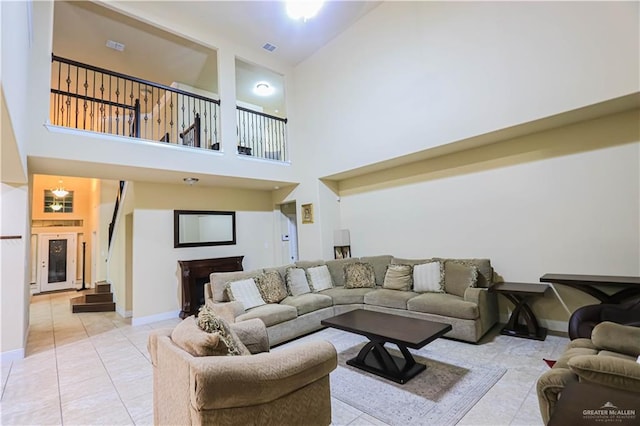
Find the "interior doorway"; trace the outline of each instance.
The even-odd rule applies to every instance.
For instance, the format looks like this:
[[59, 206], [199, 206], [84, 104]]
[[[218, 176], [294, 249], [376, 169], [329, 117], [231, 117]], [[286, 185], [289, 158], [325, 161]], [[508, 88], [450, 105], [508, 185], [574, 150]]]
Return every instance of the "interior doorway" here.
[[39, 253], [39, 284], [40, 292], [51, 291], [75, 288], [77, 237], [77, 233], [61, 233], [59, 234], [40, 234]]
[[297, 216], [296, 201], [280, 205], [281, 218], [280, 223], [282, 247], [283, 251], [282, 255], [289, 263], [293, 263], [299, 260], [298, 247]]

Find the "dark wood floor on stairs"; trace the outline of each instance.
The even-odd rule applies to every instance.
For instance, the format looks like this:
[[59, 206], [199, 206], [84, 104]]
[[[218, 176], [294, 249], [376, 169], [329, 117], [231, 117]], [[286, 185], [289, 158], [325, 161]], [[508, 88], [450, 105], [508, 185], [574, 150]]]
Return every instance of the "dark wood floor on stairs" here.
[[88, 312], [100, 312], [115, 311], [115, 302], [113, 302], [113, 294], [110, 288], [110, 283], [106, 282], [99, 282], [95, 284], [95, 288], [86, 292], [81, 296], [73, 298], [70, 301], [73, 313]]

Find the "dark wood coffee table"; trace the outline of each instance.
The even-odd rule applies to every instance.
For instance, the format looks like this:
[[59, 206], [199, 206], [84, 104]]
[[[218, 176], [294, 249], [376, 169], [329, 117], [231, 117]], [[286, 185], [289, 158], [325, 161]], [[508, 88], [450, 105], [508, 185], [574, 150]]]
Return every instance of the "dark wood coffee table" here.
[[[403, 384], [427, 368], [424, 364], [417, 363], [407, 348], [419, 349], [450, 331], [453, 327], [448, 324], [359, 309], [320, 321], [322, 325], [366, 336], [371, 341], [363, 347], [355, 358], [348, 360], [347, 364], [398, 383]], [[392, 355], [384, 348], [384, 343], [393, 343], [399, 348], [403, 358]]]

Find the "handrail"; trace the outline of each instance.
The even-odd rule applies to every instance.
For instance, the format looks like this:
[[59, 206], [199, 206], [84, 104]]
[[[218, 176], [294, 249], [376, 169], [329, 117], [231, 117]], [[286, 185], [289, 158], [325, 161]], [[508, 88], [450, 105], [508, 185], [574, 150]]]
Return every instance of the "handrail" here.
[[242, 111], [250, 113], [264, 117], [286, 123], [288, 122], [288, 119], [275, 116], [265, 113], [246, 108], [240, 106], [236, 106], [236, 109]]
[[103, 104], [120, 108], [134, 110], [135, 112], [136, 107], [125, 104], [110, 101], [84, 95], [78, 94], [71, 92], [62, 91], [57, 89], [51, 89], [51, 93], [58, 95], [69, 96], [69, 97], [78, 98], [83, 100], [87, 100], [93, 102], [98, 102]]
[[153, 82], [136, 77], [98, 67], [61, 57], [52, 54], [52, 62], [57, 60], [57, 61], [78, 67], [85, 68], [89, 70], [103, 73], [117, 77], [133, 81], [137, 83], [146, 85], [169, 91], [194, 98], [209, 102], [212, 102], [220, 105], [220, 100], [210, 98], [178, 89], [158, 83]]
[[111, 223], [109, 224], [108, 235], [108, 247], [110, 247], [112, 241], [113, 235], [115, 228], [115, 224], [119, 209], [119, 207], [124, 187], [125, 181], [120, 180], [119, 183], [119, 187], [118, 191], [116, 195], [116, 199]]

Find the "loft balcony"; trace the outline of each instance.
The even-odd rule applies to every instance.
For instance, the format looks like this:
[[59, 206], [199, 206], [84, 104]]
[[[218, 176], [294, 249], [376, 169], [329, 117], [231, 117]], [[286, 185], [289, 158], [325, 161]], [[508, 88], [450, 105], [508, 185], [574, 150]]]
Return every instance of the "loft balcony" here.
[[75, 129], [127, 137], [136, 140], [152, 141], [169, 146], [174, 145], [195, 149], [221, 152], [225, 149], [232, 149], [239, 155], [279, 162], [289, 162], [286, 132], [287, 119], [271, 115], [242, 106], [236, 106], [236, 141], [222, 141], [220, 135], [220, 100], [213, 96], [186, 90], [178, 84], [168, 86], [65, 58], [52, 55], [52, 70], [50, 104], [50, 120], [52, 124]]

